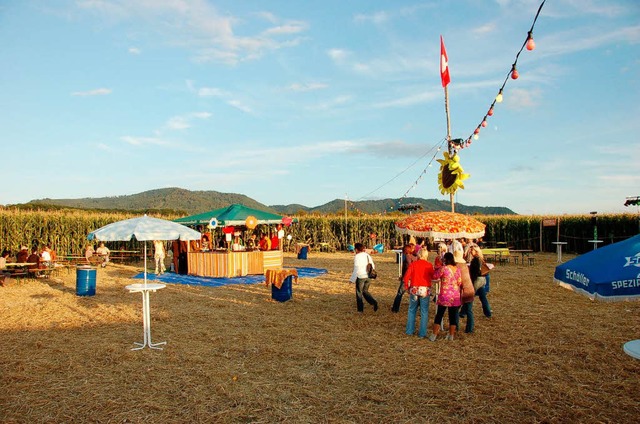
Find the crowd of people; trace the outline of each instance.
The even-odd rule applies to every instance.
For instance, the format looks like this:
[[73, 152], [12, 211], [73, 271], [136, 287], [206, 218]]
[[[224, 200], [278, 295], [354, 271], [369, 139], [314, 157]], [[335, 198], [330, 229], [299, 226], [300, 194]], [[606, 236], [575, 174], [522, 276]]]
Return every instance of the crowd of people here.
[[14, 256], [11, 251], [7, 249], [3, 249], [0, 258], [0, 277], [0, 285], [4, 285], [4, 277], [9, 277], [19, 272], [23, 272], [23, 270], [16, 268], [10, 270], [7, 264], [17, 263], [15, 264], [30, 264], [24, 268], [27, 272], [39, 269], [45, 269], [51, 267], [56, 259], [56, 252], [51, 249], [50, 245], [44, 245], [39, 248], [35, 246], [30, 249], [26, 246], [22, 245], [20, 249]]
[[[475, 240], [471, 241], [463, 239], [437, 243], [435, 247], [435, 257], [432, 264], [429, 260], [429, 251], [424, 240], [417, 243], [413, 241], [403, 246], [401, 257], [402, 266], [399, 284], [391, 309], [393, 313], [399, 313], [404, 295], [408, 293], [409, 301], [405, 331], [407, 335], [414, 335], [419, 309], [420, 319], [417, 333], [419, 338], [427, 338], [429, 317], [429, 304], [433, 301], [436, 305], [435, 317], [428, 340], [433, 341], [437, 340], [441, 330], [444, 330], [443, 321], [445, 313], [449, 316], [445, 339], [453, 341], [460, 326], [460, 319], [466, 319], [464, 332], [473, 334], [475, 327], [475, 319], [473, 305], [475, 297], [480, 298], [483, 314], [488, 318], [492, 318], [492, 311], [487, 296], [489, 289], [489, 272], [493, 265], [485, 262], [479, 242]], [[357, 312], [364, 312], [364, 301], [373, 306], [374, 311], [378, 311], [378, 302], [369, 291], [370, 279], [368, 268], [376, 268], [372, 258], [361, 243], [355, 243], [354, 267], [350, 281], [355, 284]]]

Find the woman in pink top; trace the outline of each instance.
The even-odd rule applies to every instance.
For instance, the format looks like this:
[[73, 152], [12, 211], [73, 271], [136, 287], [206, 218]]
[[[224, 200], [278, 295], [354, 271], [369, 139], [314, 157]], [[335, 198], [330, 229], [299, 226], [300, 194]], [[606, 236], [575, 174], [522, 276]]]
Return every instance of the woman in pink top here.
[[435, 341], [439, 332], [445, 311], [448, 311], [449, 323], [449, 333], [446, 339], [453, 340], [457, 326], [459, 309], [461, 305], [460, 289], [462, 284], [462, 279], [460, 271], [457, 267], [452, 253], [448, 252], [444, 255], [444, 265], [436, 270], [433, 278], [441, 280], [440, 294], [438, 295], [436, 316], [434, 322], [433, 333], [429, 338], [430, 341]]

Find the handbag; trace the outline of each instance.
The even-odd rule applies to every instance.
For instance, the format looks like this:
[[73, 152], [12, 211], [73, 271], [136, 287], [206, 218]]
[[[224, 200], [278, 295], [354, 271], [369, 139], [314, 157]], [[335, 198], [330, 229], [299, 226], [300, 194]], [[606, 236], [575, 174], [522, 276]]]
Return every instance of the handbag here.
[[421, 297], [426, 297], [430, 296], [430, 288], [425, 286], [413, 286], [409, 288], [409, 293], [416, 296]]
[[482, 276], [486, 276], [490, 271], [490, 269], [486, 263], [486, 262], [483, 261], [481, 265], [480, 274]]
[[376, 279], [377, 277], [377, 272], [374, 268], [369, 258], [370, 257], [367, 258], [368, 262], [367, 266], [366, 268], [369, 280], [370, 279]]
[[486, 282], [486, 277], [482, 276], [478, 276], [473, 283], [474, 288], [476, 291], [481, 288], [485, 286]]

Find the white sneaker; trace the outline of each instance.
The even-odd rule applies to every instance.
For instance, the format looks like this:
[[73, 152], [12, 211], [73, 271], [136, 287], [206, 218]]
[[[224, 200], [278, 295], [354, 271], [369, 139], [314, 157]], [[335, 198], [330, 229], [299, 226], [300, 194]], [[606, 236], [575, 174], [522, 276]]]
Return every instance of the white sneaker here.
[[446, 336], [446, 340], [451, 341], [455, 340], [454, 339], [454, 336], [449, 334]]
[[428, 337], [429, 341], [434, 342], [436, 341], [437, 336], [434, 334], [432, 334]]

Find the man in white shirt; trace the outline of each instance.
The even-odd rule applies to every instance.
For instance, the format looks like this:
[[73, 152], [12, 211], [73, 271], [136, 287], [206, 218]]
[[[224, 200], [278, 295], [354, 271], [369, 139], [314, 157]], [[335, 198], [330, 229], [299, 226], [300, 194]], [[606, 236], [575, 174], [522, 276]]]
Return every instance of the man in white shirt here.
[[367, 265], [370, 263], [375, 270], [375, 265], [370, 255], [366, 253], [363, 243], [356, 243], [354, 246], [356, 253], [354, 259], [354, 268], [350, 280], [356, 287], [356, 300], [358, 312], [363, 312], [364, 308], [364, 304], [363, 299], [367, 301], [370, 305], [373, 305], [374, 311], [378, 311], [378, 303], [374, 297], [369, 292], [370, 281], [367, 270]]

